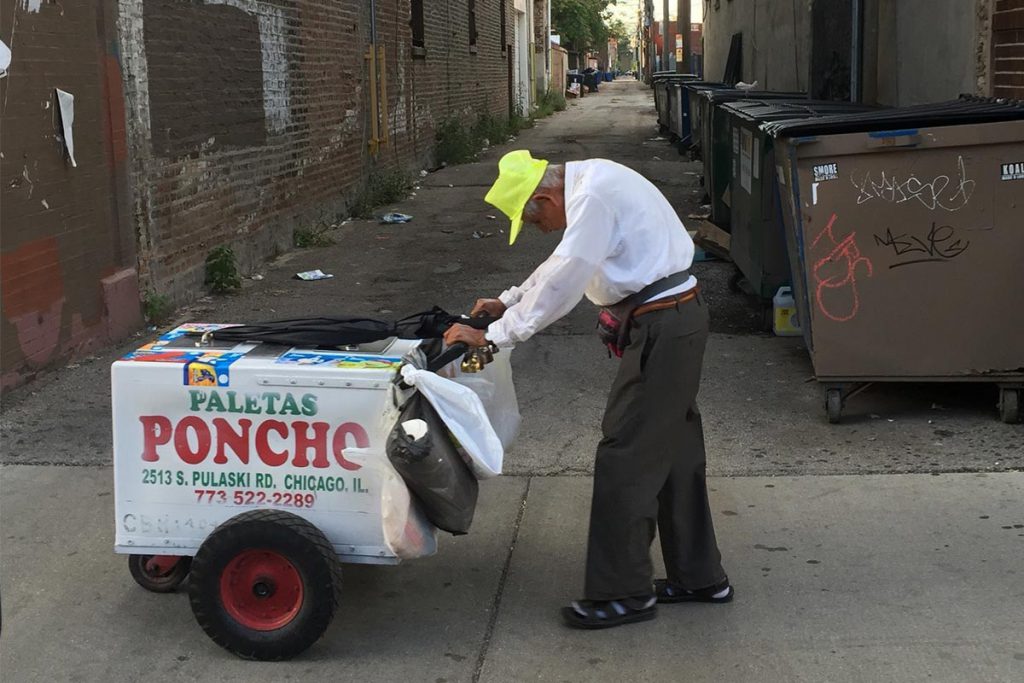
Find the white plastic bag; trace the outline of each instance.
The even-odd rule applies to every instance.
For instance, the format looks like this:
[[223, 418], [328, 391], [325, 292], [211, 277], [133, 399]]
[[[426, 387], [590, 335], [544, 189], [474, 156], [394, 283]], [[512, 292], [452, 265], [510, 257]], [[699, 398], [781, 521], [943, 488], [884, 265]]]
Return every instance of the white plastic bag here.
[[387, 460], [385, 455], [381, 454], [377, 456], [383, 463], [381, 482], [381, 506], [382, 526], [386, 544], [397, 557], [404, 560], [433, 555], [437, 548], [437, 530], [426, 518], [416, 501], [412, 497], [404, 481]]
[[402, 377], [407, 384], [413, 386], [425, 396], [470, 458], [470, 466], [477, 479], [490, 478], [501, 474], [504, 451], [503, 445], [492, 424], [480, 397], [469, 387], [426, 370], [420, 370], [408, 364], [401, 368]]
[[455, 369], [451, 380], [473, 390], [480, 399], [490, 422], [501, 442], [506, 454], [517, 437], [521, 420], [512, 376], [511, 357], [511, 350], [504, 349], [494, 355], [494, 360], [477, 373], [465, 373], [461, 371], [459, 363], [452, 363], [449, 367]]

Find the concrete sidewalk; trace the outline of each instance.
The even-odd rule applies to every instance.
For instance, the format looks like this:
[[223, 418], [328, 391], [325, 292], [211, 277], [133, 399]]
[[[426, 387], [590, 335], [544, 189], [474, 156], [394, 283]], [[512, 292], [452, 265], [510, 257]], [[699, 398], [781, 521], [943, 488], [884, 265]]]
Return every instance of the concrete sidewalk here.
[[148, 594], [131, 580], [124, 558], [113, 554], [112, 476], [109, 468], [5, 466], [0, 472], [3, 553], [1, 559], [4, 628], [0, 664], [4, 681], [132, 681], [143, 680], [274, 681], [288, 680], [521, 681], [999, 681], [1024, 681], [1024, 473], [941, 475], [713, 478], [712, 503], [725, 562], [737, 590], [737, 601], [727, 606], [662, 606], [658, 620], [601, 632], [577, 632], [561, 627], [556, 609], [579, 593], [591, 480], [585, 477], [503, 477], [483, 485], [476, 523], [467, 537], [444, 537], [437, 556], [394, 567], [346, 567], [342, 608], [324, 639], [295, 661], [277, 664], [242, 662], [213, 644], [193, 620], [186, 596]]

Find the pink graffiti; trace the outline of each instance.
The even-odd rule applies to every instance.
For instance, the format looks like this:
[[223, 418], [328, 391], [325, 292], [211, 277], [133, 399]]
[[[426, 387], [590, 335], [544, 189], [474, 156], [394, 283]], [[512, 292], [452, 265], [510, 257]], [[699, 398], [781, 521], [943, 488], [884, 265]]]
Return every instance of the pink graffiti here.
[[868, 258], [862, 255], [855, 238], [856, 233], [852, 232], [838, 241], [832, 231], [838, 215], [833, 214], [823, 231], [816, 237], [811, 246], [812, 255], [824, 237], [829, 239], [823, 246], [831, 249], [828, 254], [816, 260], [812, 272], [816, 284], [815, 297], [819, 310], [828, 318], [837, 322], [849, 321], [856, 316], [859, 310], [860, 300], [857, 284], [857, 268], [863, 264], [867, 277], [873, 276], [873, 264]]

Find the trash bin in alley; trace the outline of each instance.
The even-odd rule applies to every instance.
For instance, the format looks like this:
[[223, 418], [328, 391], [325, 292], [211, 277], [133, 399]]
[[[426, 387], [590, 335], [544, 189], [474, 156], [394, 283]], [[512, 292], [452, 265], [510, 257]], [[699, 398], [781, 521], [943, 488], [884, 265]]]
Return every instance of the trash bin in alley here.
[[703, 98], [703, 91], [732, 89], [732, 87], [720, 82], [700, 81], [695, 81], [686, 84], [685, 92], [683, 96], [687, 98], [688, 102], [689, 119], [692, 153], [695, 158], [701, 158], [702, 152], [702, 125], [704, 114], [701, 105]]
[[677, 142], [681, 152], [689, 151], [693, 143], [691, 120], [692, 116], [689, 95], [691, 87], [702, 85], [712, 88], [727, 87], [723, 84], [698, 80], [695, 76], [688, 79], [679, 79], [670, 82], [668, 88], [670, 131], [673, 140]]
[[[742, 100], [720, 105], [733, 130], [739, 131], [739, 155], [732, 158], [728, 195], [731, 218], [730, 256], [755, 295], [768, 304], [767, 314], [770, 310], [771, 300], [781, 286], [789, 284], [791, 276], [779, 206], [772, 137], [760, 129], [765, 122], [809, 118], [871, 110], [876, 108], [844, 102], [800, 100]], [[766, 320], [766, 327], [770, 327], [770, 315]]]
[[671, 103], [671, 84], [678, 82], [696, 80], [697, 76], [690, 74], [682, 74], [674, 72], [656, 72], [652, 79], [652, 86], [654, 90], [655, 104], [658, 116], [659, 129], [663, 132], [669, 131], [671, 126], [671, 115], [670, 111]]
[[764, 124], [773, 137], [787, 243], [801, 325], [818, 380], [824, 384], [828, 421], [839, 422], [845, 399], [873, 381], [963, 381], [996, 383], [1000, 390], [999, 411], [1004, 422], [1019, 421], [1024, 373], [1024, 103], [966, 97], [950, 102], [815, 119]]
[[698, 102], [701, 112], [701, 156], [704, 168], [704, 185], [711, 207], [711, 221], [727, 232], [731, 232], [731, 216], [728, 204], [728, 191], [733, 172], [733, 163], [738, 164], [739, 152], [739, 131], [732, 128], [729, 118], [719, 107], [726, 103], [744, 100], [791, 100], [806, 99], [806, 94], [797, 92], [757, 91], [733, 89], [706, 89], [700, 88]]

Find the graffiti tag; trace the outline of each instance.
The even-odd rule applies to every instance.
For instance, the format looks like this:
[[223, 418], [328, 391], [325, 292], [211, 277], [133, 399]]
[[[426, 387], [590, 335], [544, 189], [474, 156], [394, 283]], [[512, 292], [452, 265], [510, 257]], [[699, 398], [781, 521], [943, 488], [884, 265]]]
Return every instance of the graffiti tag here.
[[857, 285], [858, 269], [865, 272], [867, 277], [871, 277], [873, 273], [873, 263], [862, 254], [856, 242], [856, 233], [853, 232], [837, 240], [832, 230], [838, 215], [833, 214], [825, 228], [813, 241], [811, 248], [813, 254], [820, 244], [829, 251], [815, 261], [812, 271], [816, 286], [815, 297], [817, 305], [822, 314], [833, 321], [842, 322], [848, 321], [855, 317], [859, 311], [860, 301]]
[[952, 212], [960, 210], [966, 206], [975, 190], [976, 181], [968, 179], [963, 157], [959, 156], [957, 164], [957, 177], [954, 181], [947, 175], [938, 175], [930, 179], [922, 179], [912, 173], [904, 177], [897, 174], [888, 175], [884, 170], [878, 179], [869, 171], [860, 178], [852, 177], [851, 181], [859, 192], [857, 199], [858, 205], [877, 199], [883, 201], [899, 204], [914, 200], [918, 201], [929, 210], [941, 209]]
[[938, 225], [934, 222], [924, 238], [908, 233], [893, 235], [891, 229], [887, 229], [884, 236], [874, 234], [874, 240], [877, 245], [891, 248], [895, 256], [900, 257], [900, 261], [889, 266], [890, 269], [915, 264], [934, 262], [948, 262], [965, 252], [971, 243], [958, 237], [954, 227], [947, 225]]

